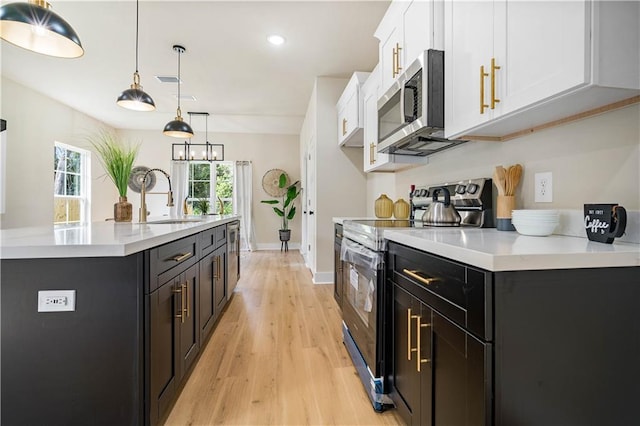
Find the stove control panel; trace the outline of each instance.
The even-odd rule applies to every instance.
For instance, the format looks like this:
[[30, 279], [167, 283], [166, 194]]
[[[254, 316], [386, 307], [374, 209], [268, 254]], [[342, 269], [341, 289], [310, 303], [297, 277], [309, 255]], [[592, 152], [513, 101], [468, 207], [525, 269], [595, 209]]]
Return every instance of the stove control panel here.
[[[492, 180], [488, 178], [480, 178], [476, 179], [471, 179], [434, 185], [416, 187], [412, 194], [412, 198], [414, 209], [426, 209], [432, 202], [432, 195], [435, 188], [444, 187], [449, 190], [451, 202], [455, 206], [457, 210], [482, 210], [491, 209], [493, 204], [493, 187]], [[444, 198], [441, 193], [438, 200], [442, 201]]]

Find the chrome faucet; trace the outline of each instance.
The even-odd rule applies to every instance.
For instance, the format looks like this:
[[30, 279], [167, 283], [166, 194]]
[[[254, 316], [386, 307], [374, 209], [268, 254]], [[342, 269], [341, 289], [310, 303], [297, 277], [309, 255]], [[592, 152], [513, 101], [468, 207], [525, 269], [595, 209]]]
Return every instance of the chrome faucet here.
[[[142, 182], [140, 196], [141, 194], [139, 213], [139, 223], [146, 223], [147, 215], [148, 215], [146, 203], [146, 194], [166, 194], [168, 198], [167, 201], [167, 206], [170, 207], [174, 206], [173, 199], [170, 176], [164, 171], [158, 168], [154, 168], [147, 171], [144, 175]], [[166, 177], [168, 181], [169, 189], [167, 193], [161, 192], [146, 192], [146, 181], [148, 174], [155, 171], [159, 171]]]

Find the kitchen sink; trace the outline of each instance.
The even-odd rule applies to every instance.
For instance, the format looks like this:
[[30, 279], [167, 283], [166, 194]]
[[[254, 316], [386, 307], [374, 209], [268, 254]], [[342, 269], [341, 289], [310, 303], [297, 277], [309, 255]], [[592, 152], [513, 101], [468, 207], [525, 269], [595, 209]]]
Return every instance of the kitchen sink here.
[[182, 219], [176, 218], [169, 218], [165, 219], [161, 219], [149, 221], [146, 222], [146, 224], [177, 224], [194, 223], [198, 223], [203, 221], [203, 219], [193, 218], [186, 218]]

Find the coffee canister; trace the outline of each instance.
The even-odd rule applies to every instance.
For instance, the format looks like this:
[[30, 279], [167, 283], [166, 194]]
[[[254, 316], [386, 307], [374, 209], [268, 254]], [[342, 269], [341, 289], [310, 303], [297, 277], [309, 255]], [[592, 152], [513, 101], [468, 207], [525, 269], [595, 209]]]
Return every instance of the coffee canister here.
[[409, 203], [402, 198], [399, 198], [394, 204], [394, 209], [393, 213], [395, 218], [398, 219], [405, 219], [409, 218], [410, 211], [410, 207]]
[[386, 194], [381, 194], [381, 196], [376, 200], [374, 205], [375, 215], [378, 218], [391, 218], [393, 214], [394, 209], [394, 205], [392, 199], [388, 198]]

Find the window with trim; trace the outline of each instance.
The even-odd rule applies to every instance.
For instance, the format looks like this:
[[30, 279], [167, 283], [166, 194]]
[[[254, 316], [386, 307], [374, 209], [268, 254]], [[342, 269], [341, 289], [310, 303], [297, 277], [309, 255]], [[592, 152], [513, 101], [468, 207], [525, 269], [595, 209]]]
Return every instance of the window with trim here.
[[222, 202], [224, 214], [231, 214], [233, 211], [232, 201], [233, 185], [233, 163], [225, 161], [218, 162], [192, 161], [189, 165], [188, 196], [187, 200], [188, 210], [191, 214], [202, 214], [202, 200], [206, 200], [208, 205], [208, 209], [205, 213], [216, 214], [220, 212], [220, 201]]
[[61, 143], [55, 141], [54, 148], [54, 224], [77, 224], [89, 222], [90, 171], [89, 152], [85, 150]]

